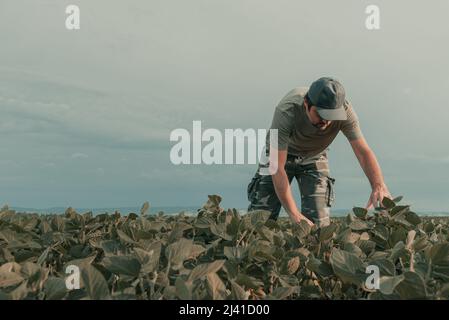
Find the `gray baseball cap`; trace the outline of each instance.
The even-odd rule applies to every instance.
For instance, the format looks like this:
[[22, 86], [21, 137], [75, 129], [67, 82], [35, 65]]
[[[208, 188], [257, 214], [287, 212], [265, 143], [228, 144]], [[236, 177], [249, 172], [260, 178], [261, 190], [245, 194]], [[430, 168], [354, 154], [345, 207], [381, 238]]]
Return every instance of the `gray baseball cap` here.
[[341, 83], [335, 79], [330, 77], [323, 77], [313, 82], [309, 89], [307, 94], [313, 106], [316, 106], [317, 111], [322, 118], [326, 120], [347, 120], [347, 115], [344, 107], [345, 97], [345, 91]]

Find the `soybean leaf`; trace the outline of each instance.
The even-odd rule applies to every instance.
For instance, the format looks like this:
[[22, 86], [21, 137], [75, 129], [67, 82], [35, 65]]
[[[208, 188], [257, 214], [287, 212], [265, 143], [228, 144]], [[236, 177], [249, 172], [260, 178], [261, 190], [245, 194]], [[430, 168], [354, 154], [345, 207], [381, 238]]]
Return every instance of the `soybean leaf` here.
[[81, 273], [81, 277], [88, 295], [92, 300], [100, 300], [109, 299], [110, 297], [109, 293], [109, 289], [105, 279], [101, 273], [97, 269], [91, 265], [87, 265], [82, 269]]

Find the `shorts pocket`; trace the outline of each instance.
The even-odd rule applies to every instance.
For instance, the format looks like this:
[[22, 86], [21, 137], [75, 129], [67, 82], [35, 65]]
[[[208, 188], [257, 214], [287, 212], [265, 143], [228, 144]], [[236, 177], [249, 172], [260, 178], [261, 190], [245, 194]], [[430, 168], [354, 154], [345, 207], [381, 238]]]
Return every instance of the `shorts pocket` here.
[[260, 180], [260, 176], [257, 172], [248, 185], [247, 190], [247, 196], [249, 201], [252, 202], [252, 201], [255, 197], [257, 189]]
[[330, 177], [327, 177], [327, 183], [326, 198], [326, 202], [328, 207], [330, 207], [334, 204], [335, 200], [335, 194], [334, 187], [335, 179]]

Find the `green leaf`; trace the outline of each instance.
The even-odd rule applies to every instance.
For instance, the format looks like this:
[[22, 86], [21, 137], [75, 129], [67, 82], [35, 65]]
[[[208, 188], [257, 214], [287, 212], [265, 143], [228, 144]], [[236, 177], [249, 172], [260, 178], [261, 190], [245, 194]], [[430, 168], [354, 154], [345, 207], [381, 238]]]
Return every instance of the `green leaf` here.
[[184, 233], [184, 231], [191, 229], [192, 229], [192, 226], [186, 223], [182, 222], [177, 222], [173, 228], [173, 229], [170, 234], [168, 240], [168, 244], [173, 243], [181, 239]]
[[354, 231], [361, 231], [368, 230], [372, 229], [372, 225], [365, 221], [363, 221], [357, 218], [349, 224], [349, 227]]
[[213, 234], [225, 240], [229, 241], [233, 239], [233, 236], [228, 234], [226, 231], [227, 229], [225, 224], [219, 224], [211, 223], [210, 225], [210, 229]]
[[193, 245], [193, 241], [183, 238], [176, 242], [171, 244], [167, 247], [165, 252], [167, 259], [169, 259], [172, 265], [171, 267], [175, 270], [179, 270], [182, 266], [184, 261], [190, 257]]
[[345, 243], [343, 247], [344, 251], [346, 251], [352, 253], [361, 258], [365, 257], [364, 256], [364, 252], [361, 249], [360, 247], [353, 243]]
[[330, 258], [330, 262], [333, 269], [335, 273], [343, 282], [348, 283], [352, 283], [358, 285], [362, 284], [366, 278], [364, 267], [362, 260], [354, 254], [338, 249], [334, 248], [331, 253]]
[[209, 211], [218, 213], [220, 211], [220, 207], [219, 206], [221, 202], [222, 198], [221, 196], [217, 195], [208, 195], [208, 201], [203, 206], [203, 208]]
[[27, 281], [24, 281], [17, 287], [12, 291], [11, 291], [9, 295], [12, 300], [21, 300], [25, 299], [26, 296], [27, 298], [28, 292], [27, 285]]
[[12, 272], [6, 272], [0, 274], [0, 288], [2, 288], [16, 285], [22, 282], [24, 279], [22, 276], [16, 273]]
[[370, 265], [375, 265], [379, 267], [379, 271], [380, 275], [390, 276], [391, 277], [395, 276], [396, 272], [396, 269], [394, 263], [388, 259], [384, 258], [383, 259], [379, 259], [369, 262]]
[[188, 259], [196, 259], [203, 253], [207, 251], [207, 249], [201, 245], [193, 244], [191, 249], [190, 256], [189, 255]]
[[334, 235], [338, 227], [338, 225], [334, 223], [332, 223], [327, 226], [321, 228], [319, 238], [321, 242], [326, 241], [332, 238]]
[[225, 262], [225, 260], [217, 260], [211, 263], [209, 263], [201, 264], [195, 267], [192, 271], [189, 276], [188, 281], [194, 281], [208, 275], [209, 274], [218, 272], [223, 266]]
[[226, 233], [234, 238], [235, 237], [237, 237], [239, 230], [240, 223], [240, 219], [234, 216], [233, 216], [229, 224], [227, 224], [226, 229]]
[[269, 218], [271, 214], [271, 212], [270, 211], [262, 210], [256, 210], [249, 213], [248, 214], [250, 215], [251, 223], [254, 227], [255, 226], [259, 223], [265, 224], [266, 222]]
[[243, 273], [240, 273], [235, 280], [239, 285], [256, 290], [263, 286], [263, 282], [255, 278]]
[[294, 257], [293, 257], [286, 261], [286, 263], [283, 269], [285, 273], [292, 275], [293, 274], [297, 271], [300, 265], [300, 260], [298, 256]]
[[416, 226], [422, 222], [421, 218], [415, 213], [410, 211], [410, 212], [405, 213], [405, 220], [411, 223], [412, 225]]
[[366, 256], [367, 256], [371, 255], [374, 251], [376, 247], [376, 243], [374, 241], [368, 240], [361, 240], [357, 242], [358, 246]]
[[70, 261], [64, 264], [64, 269], [63, 267], [64, 273], [68, 266], [73, 265], [80, 267], [78, 268], [83, 268], [88, 265], [89, 265], [94, 261], [96, 256], [94, 256], [96, 255], [92, 256], [81, 259], [70, 260]]
[[393, 200], [386, 197], [384, 197], [382, 201], [382, 204], [386, 209], [390, 209], [396, 206], [395, 202]]
[[159, 265], [160, 257], [161, 255], [162, 245], [160, 241], [155, 241], [148, 245], [143, 248], [148, 252], [153, 252], [151, 260], [142, 265], [142, 269], [141, 272], [149, 272], [146, 270], [157, 270]]
[[250, 293], [246, 291], [238, 284], [235, 281], [231, 280], [230, 279], [231, 286], [231, 290], [232, 298], [236, 300], [248, 300]]
[[51, 247], [47, 247], [44, 251], [39, 257], [37, 261], [38, 266], [39, 265], [43, 265], [43, 264], [46, 260], [50, 251], [51, 251]]
[[427, 299], [427, 294], [424, 281], [420, 275], [414, 272], [407, 271], [403, 274], [404, 280], [399, 283], [396, 288], [395, 291], [400, 295], [401, 299], [409, 300], [416, 299]]
[[124, 232], [118, 229], [116, 231], [119, 237], [122, 241], [126, 243], [134, 244], [137, 242], [135, 241]]
[[109, 294], [109, 290], [106, 281], [103, 276], [96, 268], [91, 265], [86, 265], [81, 271], [81, 277], [83, 281], [86, 291], [91, 300], [104, 300], [110, 298]]
[[33, 281], [34, 280], [40, 276], [40, 274], [44, 269], [42, 268], [38, 265], [34, 263], [30, 262], [26, 262], [22, 264], [21, 265], [21, 274], [27, 278], [28, 279]]
[[14, 262], [10, 262], [0, 266], [0, 288], [2, 288], [16, 285], [20, 283], [25, 279], [20, 275], [21, 267], [20, 265]]
[[413, 250], [416, 252], [418, 252], [427, 248], [429, 245], [430, 244], [427, 238], [428, 237], [424, 235], [416, 239], [413, 244]]
[[390, 210], [390, 215], [402, 214], [408, 212], [410, 208], [410, 206], [408, 205], [404, 205], [402, 206], [396, 206]]
[[226, 246], [223, 251], [224, 255], [230, 260], [237, 260], [238, 262], [246, 256], [247, 251], [246, 249], [242, 247]]
[[44, 291], [46, 295], [46, 300], [62, 300], [67, 294], [67, 289], [66, 285], [65, 280], [61, 278], [51, 277], [45, 282], [44, 289]]
[[226, 299], [227, 295], [226, 287], [223, 282], [220, 278], [216, 273], [210, 273], [206, 276], [207, 280], [207, 287], [208, 285], [209, 292], [213, 300], [222, 300]]
[[379, 239], [383, 241], [387, 241], [389, 236], [389, 232], [388, 228], [381, 224], [377, 224], [373, 230], [371, 231], [374, 236]]
[[311, 230], [311, 226], [304, 220], [302, 220], [298, 223], [294, 224], [293, 223], [292, 230], [296, 236], [300, 239], [302, 239], [310, 234]]
[[316, 274], [323, 277], [327, 277], [333, 275], [333, 270], [331, 266], [327, 263], [313, 257], [310, 257], [306, 265], [307, 268], [312, 271]]
[[274, 241], [274, 239], [275, 233], [271, 230], [268, 228], [264, 226], [260, 226], [262, 227], [257, 228], [257, 231], [260, 236], [265, 240], [272, 242]]
[[154, 271], [155, 271], [156, 264], [153, 262], [157, 262], [158, 258], [159, 257], [155, 257], [154, 258], [155, 254], [154, 250], [148, 251], [144, 250], [140, 248], [134, 248], [134, 252], [136, 253], [137, 257], [138, 258], [141, 265], [141, 269], [140, 271], [144, 273], [150, 273]]
[[59, 216], [55, 216], [51, 221], [51, 225], [53, 230], [56, 231], [63, 232], [65, 227], [64, 220], [61, 216], [57, 215]]
[[103, 263], [105, 268], [111, 272], [118, 275], [122, 274], [123, 275], [127, 275], [131, 276], [136, 277], [138, 276], [141, 269], [141, 265], [138, 259], [132, 256], [112, 256], [104, 258]]
[[367, 209], [359, 207], [354, 207], [353, 210], [354, 213], [358, 218], [365, 219], [367, 215], [368, 211]]
[[144, 203], [141, 208], [140, 213], [142, 215], [144, 215], [148, 210], [150, 206], [148, 201]]
[[398, 227], [398, 228], [393, 231], [388, 240], [389, 245], [390, 247], [394, 247], [398, 242], [402, 242], [405, 243], [407, 238], [407, 231], [401, 226]]
[[182, 278], [178, 277], [175, 282], [176, 294], [179, 299], [184, 300], [192, 300], [192, 289], [191, 285], [183, 280]]
[[381, 276], [379, 280], [379, 288], [382, 294], [389, 295], [391, 295], [399, 284], [405, 279], [404, 275], [401, 275], [397, 276]]
[[293, 294], [298, 292], [298, 287], [278, 287], [273, 290], [273, 292], [266, 298], [269, 299], [284, 300], [286, 299]]
[[436, 265], [449, 266], [449, 243], [438, 243], [434, 245], [433, 245], [430, 250], [429, 255], [432, 261], [432, 263]]
[[403, 242], [402, 241], [398, 241], [392, 249], [391, 248], [390, 260], [395, 261], [399, 258], [407, 255], [407, 251]]
[[100, 245], [104, 252], [104, 253], [106, 256], [117, 255], [120, 250], [122, 249], [123, 245], [117, 241], [115, 240], [105, 240], [101, 241]]

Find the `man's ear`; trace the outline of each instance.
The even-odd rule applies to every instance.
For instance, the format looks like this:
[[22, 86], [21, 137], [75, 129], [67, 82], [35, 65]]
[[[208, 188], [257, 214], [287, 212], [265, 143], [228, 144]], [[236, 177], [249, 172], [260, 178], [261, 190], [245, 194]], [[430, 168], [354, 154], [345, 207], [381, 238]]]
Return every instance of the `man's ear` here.
[[310, 112], [312, 106], [307, 103], [307, 101], [304, 101], [307, 111]]
[[309, 100], [308, 97], [305, 97], [304, 100], [304, 104], [309, 112], [310, 112], [310, 110], [312, 106], [312, 105], [309, 104]]

